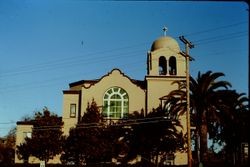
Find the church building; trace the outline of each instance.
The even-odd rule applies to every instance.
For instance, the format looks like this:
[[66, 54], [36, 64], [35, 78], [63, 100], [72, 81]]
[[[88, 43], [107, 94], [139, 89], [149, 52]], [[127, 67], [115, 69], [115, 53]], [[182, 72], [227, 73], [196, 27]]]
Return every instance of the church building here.
[[[64, 123], [64, 134], [68, 135], [70, 129], [76, 125], [86, 110], [88, 104], [94, 99], [98, 106], [99, 106], [103, 116], [108, 120], [126, 118], [127, 116], [135, 111], [144, 112], [145, 115], [161, 105], [161, 98], [167, 95], [171, 91], [178, 88], [176, 84], [172, 84], [175, 80], [186, 80], [185, 57], [179, 53], [181, 52], [178, 42], [173, 38], [165, 35], [153, 41], [151, 48], [145, 55], [145, 62], [147, 65], [145, 80], [138, 80], [130, 77], [125, 74], [119, 69], [112, 69], [105, 75], [98, 79], [91, 80], [91, 79], [77, 81], [69, 84], [69, 89], [63, 91], [63, 104], [62, 119]], [[176, 153], [175, 164], [180, 165], [187, 164], [187, 153]], [[186, 133], [186, 125], [185, 116], [181, 117], [183, 128], [184, 126], [183, 132]], [[17, 145], [22, 141], [17, 136]], [[17, 128], [17, 130], [22, 130], [22, 128]], [[17, 134], [21, 134], [18, 131]]]
[[[69, 133], [70, 128], [75, 126], [86, 110], [88, 104], [94, 99], [99, 106], [103, 116], [109, 120], [115, 119], [115, 120], [124, 118], [136, 111], [140, 112], [143, 111], [145, 115], [161, 105], [161, 98], [169, 94], [169, 92], [177, 88], [177, 84], [172, 84], [174, 81], [186, 79], [186, 71], [185, 57], [179, 53], [181, 52], [179, 45], [176, 40], [168, 36], [162, 36], [154, 41], [145, 58], [147, 65], [147, 73], [144, 80], [137, 80], [129, 77], [120, 70], [115, 68], [99, 79], [91, 80], [82, 80], [75, 82], [69, 84], [69, 89], [63, 91], [63, 110], [62, 117], [64, 124], [64, 130], [65, 134]], [[186, 156], [176, 156], [175, 160], [182, 164], [186, 164]], [[184, 116], [181, 118], [184, 132], [185, 130], [186, 122]]]
[[154, 41], [151, 47], [150, 51], [148, 51], [146, 59], [147, 61], [147, 73], [145, 76], [145, 80], [137, 80], [129, 77], [120, 70], [115, 68], [99, 79], [91, 80], [82, 80], [75, 82], [69, 84], [69, 89], [63, 91], [63, 111], [62, 116], [65, 127], [65, 133], [67, 133], [72, 126], [74, 126], [83, 115], [86, 110], [88, 104], [94, 99], [100, 107], [103, 117], [109, 119], [119, 119], [124, 118], [129, 114], [135, 111], [141, 112], [142, 110], [146, 114], [159, 106], [161, 103], [160, 99], [174, 89], [177, 89], [176, 85], [173, 85], [172, 82], [178, 80], [185, 80], [186, 75], [185, 70], [185, 58], [180, 53], [180, 48], [176, 40], [167, 36], [163, 36]]

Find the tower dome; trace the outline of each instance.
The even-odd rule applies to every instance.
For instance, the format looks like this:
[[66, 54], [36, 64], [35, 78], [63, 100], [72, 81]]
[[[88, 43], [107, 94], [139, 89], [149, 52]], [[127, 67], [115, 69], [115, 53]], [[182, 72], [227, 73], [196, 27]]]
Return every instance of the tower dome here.
[[151, 47], [151, 51], [154, 51], [158, 49], [165, 48], [171, 49], [178, 52], [180, 51], [180, 48], [178, 42], [173, 38], [168, 36], [165, 36], [161, 37], [155, 40], [152, 45]]

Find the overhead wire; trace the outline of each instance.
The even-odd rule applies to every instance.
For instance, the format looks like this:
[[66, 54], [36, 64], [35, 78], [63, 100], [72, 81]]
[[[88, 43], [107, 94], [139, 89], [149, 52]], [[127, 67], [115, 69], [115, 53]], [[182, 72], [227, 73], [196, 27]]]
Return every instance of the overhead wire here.
[[[51, 64], [60, 62], [61, 60], [62, 62], [66, 61], [66, 62], [70, 60], [75, 60], [81, 58], [87, 59], [85, 58], [87, 57], [71, 56], [70, 57], [57, 59], [51, 61], [51, 60], [49, 61], [37, 64], [35, 64], [25, 65], [18, 68], [18, 70], [32, 66], [38, 66]], [[83, 55], [81, 56], [89, 56], [98, 55], [106, 53], [110, 53], [124, 49], [127, 49], [135, 47], [138, 45], [145, 44], [145, 43], [146, 42], [134, 45], [125, 46], [123, 47], [104, 50], [93, 52], [86, 53]]]
[[[121, 54], [117, 54], [116, 55], [110, 56], [98, 56], [98, 60], [95, 59], [97, 58], [91, 58], [81, 57], [75, 60], [69, 59], [62, 59], [62, 62], [58, 61], [60, 62], [57, 61], [53, 64], [39, 64], [33, 69], [27, 69], [23, 71], [19, 69], [18, 71], [12, 71], [6, 72], [1, 74], [0, 77], [18, 75], [24, 73], [30, 73], [35, 72], [48, 70], [61, 68], [70, 67], [76, 65], [83, 64], [81, 63], [86, 63], [90, 64], [89, 62], [93, 63], [109, 61], [116, 57], [118, 57], [117, 55], [119, 55], [119, 56], [119, 58]], [[197, 40], [198, 44], [201, 44], [201, 42], [207, 41], [211, 43], [212, 42], [220, 40], [231, 39], [236, 37], [238, 36], [233, 36], [229, 36], [230, 34], [227, 34], [226, 35], [220, 36], [212, 37], [205, 39]], [[240, 35], [239, 33], [241, 33], [241, 35], [241, 36], [246, 34], [247, 32], [237, 32], [235, 33], [231, 33], [231, 34], [232, 35]], [[128, 54], [132, 52], [127, 52], [129, 53], [124, 53], [122, 54], [127, 54], [126, 57], [132, 56], [134, 55]], [[137, 50], [137, 53], [141, 53], [139, 52], [143, 50]], [[105, 52], [100, 52], [98, 53], [103, 53], [108, 51], [103, 51]], [[79, 59], [83, 61], [84, 62], [79, 61]], [[125, 48], [129, 48], [129, 47], [122, 47]], [[130, 46], [130, 48], [133, 47], [134, 46]], [[110, 50], [111, 52], [115, 50]], [[117, 49], [120, 50], [121, 48]], [[63, 61], [68, 60], [65, 62]], [[92, 55], [94, 54], [89, 54]]]
[[211, 32], [223, 29], [226, 29], [224, 28], [229, 29], [227, 28], [238, 26], [244, 24], [248, 24], [248, 22], [246, 21], [241, 21], [231, 24], [221, 26], [213, 28], [211, 28], [204, 30], [190, 33], [183, 35], [186, 36], [190, 36], [200, 34]]
[[[126, 49], [133, 48], [144, 45], [149, 43], [140, 43], [140, 44], [123, 47], [115, 49], [113, 48], [109, 50], [93, 52], [94, 53], [88, 53], [85, 55], [90, 56], [94, 56], [93, 58], [91, 57], [87, 59], [86, 58], [85, 56], [79, 58], [79, 56], [70, 57], [46, 62], [38, 64], [34, 64], [25, 66], [22, 66], [18, 68], [10, 70], [5, 72], [0, 75], [0, 78], [5, 77], [31, 73], [46, 70], [57, 69], [68, 65], [68, 67], [74, 66], [83, 63], [78, 60], [81, 60], [87, 63], [88, 61], [92, 61], [92, 63], [96, 63], [101, 62], [106, 63], [104, 62], [109, 61], [116, 57], [115, 55], [110, 56], [104, 55], [100, 57], [97, 58], [100, 60], [96, 60], [96, 54], [101, 55], [105, 53], [111, 53], [120, 50]], [[196, 45], [201, 45], [206, 43], [207, 42], [212, 43], [221, 40], [227, 40], [245, 36], [248, 33], [244, 31], [239, 31], [241, 32], [236, 32], [229, 34], [217, 36], [212, 37], [198, 40], [195, 41]], [[192, 36], [200, 34], [207, 33], [227, 28], [234, 27], [248, 23], [245, 21], [235, 23], [218, 27], [212, 28], [206, 30], [198, 31], [184, 35], [187, 36]], [[54, 81], [60, 79], [64, 78], [63, 77], [59, 77], [57, 78], [51, 79], [50, 81]], [[130, 54], [126, 54], [126, 57], [132, 57], [136, 54], [131, 54], [131, 51]], [[32, 82], [28, 84], [32, 85], [34, 83]], [[137, 49], [138, 53], [143, 50], [141, 49], [142, 50], [138, 51]], [[48, 80], [44, 82], [48, 82], [49, 80]], [[72, 59], [74, 59], [75, 58], [74, 62]], [[19, 86], [21, 85], [17, 85], [15, 86]], [[4, 89], [3, 87], [0, 89]]]
[[[60, 65], [62, 66], [60, 67], [71, 65], [73, 65], [69, 63], [76, 62], [78, 62], [78, 64], [80, 63], [79, 60], [87, 61], [91, 61], [92, 59], [92, 57], [88, 59], [84, 56], [96, 55], [98, 54], [99, 55], [104, 53], [108, 53], [118, 51], [124, 49], [134, 48], [134, 47], [143, 45], [148, 44], [144, 42], [139, 44], [122, 47], [116, 49], [112, 49], [101, 51], [94, 52], [92, 53], [88, 53], [81, 57], [77, 56], [70, 57], [42, 63], [33, 65], [36, 68], [43, 69], [41, 70], [46, 70], [47, 67], [48, 69], [48, 66], [52, 66], [48, 70], [52, 68], [58, 68], [55, 66]], [[205, 33], [221, 29], [236, 26], [247, 23], [245, 21], [241, 21], [241, 22], [236, 23], [223, 26], [215, 28], [208, 29], [203, 31], [200, 31], [188, 34], [186, 35], [196, 35], [201, 33]], [[15, 70], [11, 70], [4, 73], [0, 75], [0, 77], [7, 76], [12, 74], [18, 73], [16, 74], [22, 73], [22, 71], [23, 69], [27, 70], [28, 67], [28, 71], [23, 71], [25, 73], [31, 72], [35, 72], [38, 70], [30, 71], [29, 70], [30, 66], [23, 66], [21, 67], [16, 69], [16, 72]], [[210, 42], [215, 42], [213, 41], [219, 40], [218, 37], [219, 36], [215, 37], [209, 38]], [[110, 56], [105, 56], [98, 56], [98, 59], [102, 59], [102, 58], [106, 59]], [[198, 40], [197, 42], [200, 42], [209, 39], [200, 39], [202, 40]], [[226, 39], [230, 39], [234, 37], [227, 37]], [[234, 33], [232, 34], [236, 34], [238, 33]], [[224, 39], [220, 39], [223, 40], [225, 40]], [[226, 34], [229, 35], [231, 34]]]
[[[8, 87], [0, 87], [0, 93], [1, 91], [1, 90], [8, 91], [8, 93], [12, 92], [16, 92], [24, 88], [35, 88], [39, 87], [40, 88], [45, 86], [49, 86], [56, 81], [65, 80], [65, 78], [69, 78], [74, 76], [78, 76], [80, 75], [76, 73], [76, 74], [65, 75], [58, 77], [54, 77], [50, 79], [46, 79], [41, 82], [42, 81], [36, 81], [28, 82], [20, 84], [9, 85]], [[81, 72], [82, 75], [87, 74], [94, 71], [92, 70], [94, 69], [89, 69], [89, 71]], [[133, 61], [133, 63], [130, 63], [130, 65], [137, 64], [141, 61], [138, 60], [137, 61]], [[127, 67], [127, 65], [125, 64], [118, 67], [122, 68], [123, 67]], [[133, 69], [140, 68], [136, 66], [137, 67], [135, 67]], [[133, 70], [131, 69], [133, 68], [129, 68], [129, 70]], [[12, 89], [14, 88], [19, 88], [17, 89]]]
[[113, 58], [117, 58], [122, 55], [126, 55], [126, 59], [128, 57], [133, 57], [137, 54], [135, 53], [139, 53], [143, 50], [140, 49], [140, 50], [125, 52], [113, 55], [107, 56], [108, 55], [102, 56], [98, 56], [98, 59], [95, 57], [86, 58], [85, 55], [81, 57], [78, 56], [78, 59], [69, 60], [65, 62], [56, 62], [53, 64], [46, 64], [34, 65], [34, 69], [31, 69], [31, 71], [29, 66], [23, 69], [22, 68], [20, 69], [9, 71], [6, 72], [1, 74], [0, 77], [1, 78], [10, 76], [14, 76], [27, 73], [31, 73], [36, 72], [48, 70], [61, 68], [70, 67], [81, 64], [89, 64], [93, 63], [109, 61], [115, 59]]
[[[142, 50], [138, 50], [138, 49], [134, 51], [129, 51], [121, 54], [117, 54], [109, 56], [102, 56], [96, 60], [95, 58], [93, 59], [89, 58], [91, 59], [84, 60], [84, 62], [81, 62], [77, 60], [75, 62], [71, 63], [63, 64], [58, 64], [63, 66], [54, 67], [56, 66], [51, 66], [47, 68], [43, 69], [40, 69], [40, 66], [39, 68], [32, 71], [25, 71], [24, 73], [28, 72], [30, 73], [39, 71], [43, 71], [48, 70], [53, 68], [57, 69], [60, 67], [65, 68], [63, 69], [70, 67], [78, 65], [76, 64], [84, 65], [82, 64], [89, 65], [99, 63], [103, 63], [107, 62], [116, 61], [122, 54], [122, 56], [125, 55], [127, 59], [129, 58], [133, 58]], [[20, 87], [27, 87], [30, 85], [34, 85], [35, 87], [42, 84], [38, 81], [32, 81], [32, 82], [20, 84], [17, 84], [6, 87], [0, 87], [0, 91], [1, 90], [7, 91], [5, 90], [8, 89], [12, 90], [12, 88], [17, 87], [20, 89]], [[48, 84], [48, 82], [51, 82], [56, 81], [60, 79], [64, 79], [68, 77], [72, 77], [72, 75], [63, 75], [63, 76], [50, 79], [46, 80], [43, 80], [42, 83]], [[131, 65], [135, 63], [139, 61], [132, 61], [134, 62], [129, 64]], [[12, 75], [17, 75], [17, 73], [13, 74], [12, 72]], [[91, 71], [92, 73], [94, 69], [91, 69]], [[90, 72], [86, 72], [86, 74], [88, 73]], [[21, 74], [23, 72], [22, 70]], [[72, 74], [75, 75], [77, 74]]]
[[[122, 120], [121, 122], [113, 123], [102, 122], [98, 123], [88, 123], [72, 124], [68, 124], [67, 127], [70, 128], [83, 129], [87, 129], [111, 126], [113, 127], [118, 126], [126, 126], [137, 125], [154, 123], [165, 122], [174, 121], [164, 117], [154, 117], [150, 118], [146, 118], [130, 119]], [[58, 130], [66, 127], [65, 125], [59, 126], [61, 125], [52, 125], [50, 126], [46, 126], [32, 127], [31, 130], [41, 131], [52, 130]], [[110, 119], [107, 119], [107, 121], [110, 121]], [[111, 120], [112, 122], [112, 119]]]
[[[85, 63], [91, 64], [88, 62], [94, 63], [109, 61], [118, 55], [114, 55], [116, 56], [104, 56], [98, 57], [98, 60], [94, 59], [86, 59], [85, 57], [79, 57], [85, 62], [81, 62], [78, 60], [72, 63], [66, 62], [63, 61], [68, 60], [72, 61], [72, 56], [71, 58], [61, 59], [61, 60], [63, 64], [58, 63], [58, 61], [54, 61], [50, 62], [49, 64], [45, 64], [43, 63], [39, 65], [38, 63], [37, 66], [39, 67], [35, 67], [38, 69], [33, 69], [24, 71], [20, 71], [20, 69], [25, 68], [25, 65], [17, 71], [10, 71], [6, 73], [2, 73], [0, 76], [0, 78], [7, 75], [11, 76], [12, 75], [13, 76], [24, 73], [29, 73], [48, 70], [54, 69], [69, 67], [80, 64]], [[220, 40], [231, 39], [235, 37], [236, 36], [228, 36], [230, 34], [227, 34], [227, 36], [212, 37], [206, 39], [202, 39], [197, 41], [200, 45], [202, 41], [212, 42]], [[196, 33], [203, 33], [213, 31], [220, 29], [231, 27], [246, 23], [245, 21], [243, 22], [244, 21], [228, 25], [210, 29], [198, 32]], [[119, 50], [130, 48], [132, 48], [136, 46], [139, 46], [143, 43], [136, 45], [132, 45], [115, 49], [108, 50], [104, 51], [100, 51], [93, 53], [88, 54], [91, 55], [98, 53], [103, 53], [108, 52], [106, 53], [113, 52]], [[238, 34], [239, 35], [239, 32], [235, 32], [237, 33], [230, 33], [236, 35]], [[127, 53], [126, 57], [132, 56], [134, 55], [128, 55]], [[190, 33], [189, 35], [192, 34], [196, 34], [194, 33]], [[220, 39], [218, 39], [222, 37], [224, 38]], [[57, 63], [55, 64], [53, 64], [53, 62]], [[244, 33], [245, 32], [240, 32], [240, 33]], [[27, 65], [26, 68], [29, 67]], [[52, 79], [55, 80], [57, 79]]]
[[[209, 43], [216, 41], [228, 39], [232, 39], [238, 37], [240, 37], [246, 35], [247, 32], [237, 32], [235, 33], [230, 33], [235, 36], [228, 36], [228, 34], [226, 35], [213, 37], [199, 40], [195, 41], [196, 43], [197, 41], [196, 45], [204, 44], [204, 41], [208, 41], [205, 43], [211, 42]], [[77, 65], [82, 64], [82, 62], [76, 61], [75, 62], [70, 64], [71, 63], [61, 64], [55, 64], [58, 65], [62, 65], [58, 67], [55, 66], [55, 65], [48, 67], [37, 67], [39, 68], [32, 71], [19, 71], [15, 73], [12, 73], [12, 75], [16, 75], [20, 73], [29, 73], [41, 71], [50, 70], [54, 68], [58, 69], [59, 67], [64, 68], [73, 66]], [[84, 60], [83, 64], [88, 64], [101, 62], [104, 63], [107, 61], [114, 60], [113, 58], [118, 56], [117, 55], [115, 56], [106, 56], [108, 57], [103, 56], [99, 58], [98, 59], [98, 60], [88, 59]], [[132, 57], [137, 54], [135, 54], [140, 52], [140, 50], [131, 54], [126, 54], [126, 57]], [[172, 50], [173, 52], [178, 53], [176, 50]], [[61, 78], [56, 78], [59, 79], [64, 77], [59, 77]], [[52, 80], [56, 80], [55, 78]], [[133, 52], [131, 52], [129, 53], [133, 53]], [[118, 55], [120, 55], [119, 53]], [[90, 61], [92, 60], [92, 62]], [[9, 75], [11, 75], [10, 73]], [[1, 75], [0, 77], [1, 79]], [[26, 83], [25, 85], [27, 85]], [[14, 87], [13, 85], [12, 87]], [[131, 63], [130, 64], [131, 66]]]
[[[33, 126], [31, 130], [56, 130], [67, 127], [70, 128], [74, 127], [80, 129], [84, 129], [100, 127], [109, 126], [124, 126], [137, 125], [151, 123], [156, 123], [164, 121], [171, 121], [171, 120], [164, 116], [162, 116], [160, 117], [142, 118], [123, 119], [119, 119], [120, 122], [114, 123], [107, 123], [107, 122], [116, 120], [118, 119], [106, 119], [106, 122], [94, 123], [84, 123], [74, 124], [76, 123], [67, 124], [67, 126], [63, 125], [47, 125], [35, 127], [31, 123], [29, 124]], [[12, 125], [15, 122], [11, 122]], [[2, 124], [1, 122], [0, 124]], [[2, 129], [1, 127], [0, 129]]]
[[232, 39], [240, 37], [246, 37], [248, 32], [246, 31], [239, 31], [241, 32], [236, 32], [222, 35], [208, 38], [202, 39], [195, 41], [193, 42], [197, 44], [195, 45], [205, 44], [217, 41]]
[[16, 123], [14, 121], [11, 121], [7, 122], [0, 122], [0, 124], [9, 124]]

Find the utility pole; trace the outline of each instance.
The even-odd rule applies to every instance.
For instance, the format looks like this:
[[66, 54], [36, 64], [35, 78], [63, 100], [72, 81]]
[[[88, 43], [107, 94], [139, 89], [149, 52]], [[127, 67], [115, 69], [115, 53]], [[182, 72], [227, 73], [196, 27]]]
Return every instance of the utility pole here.
[[186, 61], [186, 95], [187, 101], [186, 99], [187, 105], [186, 117], [187, 131], [187, 135], [188, 153], [188, 167], [192, 167], [192, 157], [191, 140], [191, 136], [190, 113], [190, 82], [189, 65], [189, 61], [195, 60], [193, 58], [189, 56], [189, 49], [191, 49], [195, 46], [193, 44], [186, 39], [185, 40], [184, 36], [180, 36], [179, 38], [185, 45], [185, 52], [184, 52], [179, 53], [184, 56]]

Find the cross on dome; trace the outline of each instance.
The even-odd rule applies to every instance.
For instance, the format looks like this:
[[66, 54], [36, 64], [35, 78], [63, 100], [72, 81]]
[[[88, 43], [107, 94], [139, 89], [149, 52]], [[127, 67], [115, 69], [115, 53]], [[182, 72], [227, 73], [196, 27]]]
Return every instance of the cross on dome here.
[[164, 36], [166, 36], [166, 31], [167, 33], [168, 29], [165, 25], [163, 28]]

